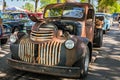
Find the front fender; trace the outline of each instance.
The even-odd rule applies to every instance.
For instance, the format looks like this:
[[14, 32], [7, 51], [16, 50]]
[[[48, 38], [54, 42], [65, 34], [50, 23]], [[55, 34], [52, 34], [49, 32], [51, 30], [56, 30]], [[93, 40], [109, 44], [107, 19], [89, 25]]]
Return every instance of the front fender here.
[[82, 37], [79, 36], [78, 38], [79, 40], [87, 45], [90, 41], [88, 38]]
[[86, 45], [89, 49], [90, 53], [90, 60], [91, 62], [92, 55], [92, 51], [93, 45], [88, 38], [80, 37], [78, 37], [79, 40], [85, 44], [84, 47], [82, 48], [86, 49], [84, 48]]
[[19, 60], [20, 59], [18, 55], [19, 45], [20, 44], [16, 43], [14, 44], [10, 44], [11, 56], [13, 59]]

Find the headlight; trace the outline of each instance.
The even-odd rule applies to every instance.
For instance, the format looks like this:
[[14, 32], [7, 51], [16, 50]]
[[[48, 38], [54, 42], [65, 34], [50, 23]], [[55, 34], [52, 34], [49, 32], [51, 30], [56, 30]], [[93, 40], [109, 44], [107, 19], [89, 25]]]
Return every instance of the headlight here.
[[71, 49], [74, 48], [74, 44], [75, 45], [73, 40], [68, 40], [65, 42], [65, 46], [67, 49]]
[[10, 36], [10, 41], [11, 43], [15, 43], [17, 40], [17, 36], [13, 35]]

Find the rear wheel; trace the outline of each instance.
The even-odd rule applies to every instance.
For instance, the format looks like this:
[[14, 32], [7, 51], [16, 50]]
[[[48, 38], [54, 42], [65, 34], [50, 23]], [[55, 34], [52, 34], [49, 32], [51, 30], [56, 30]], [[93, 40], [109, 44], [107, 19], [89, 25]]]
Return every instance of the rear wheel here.
[[105, 32], [101, 29], [96, 29], [96, 32], [94, 38], [94, 47], [101, 47], [103, 43], [103, 32]]

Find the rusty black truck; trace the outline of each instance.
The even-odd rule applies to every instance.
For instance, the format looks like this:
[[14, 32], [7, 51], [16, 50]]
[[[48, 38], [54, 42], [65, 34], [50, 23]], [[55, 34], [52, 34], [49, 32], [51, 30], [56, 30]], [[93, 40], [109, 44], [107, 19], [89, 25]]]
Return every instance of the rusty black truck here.
[[10, 40], [11, 42], [10, 46], [11, 54], [11, 58], [8, 58], [8, 62], [13, 68], [44, 74], [54, 75], [58, 76], [73, 77], [78, 77], [83, 78], [87, 76], [90, 60], [91, 62], [92, 53], [92, 49], [94, 45], [93, 43], [95, 42], [94, 40], [97, 35], [93, 34], [95, 33], [95, 29], [97, 29], [95, 26], [95, 16], [94, 9], [92, 5], [87, 3], [80, 3], [74, 2], [76, 3], [64, 3], [50, 4], [45, 7], [43, 17], [45, 18], [41, 20], [36, 17], [37, 16], [31, 15], [32, 20], [36, 22], [32, 27], [31, 31], [26, 32], [28, 33], [20, 32], [16, 32], [10, 36]]

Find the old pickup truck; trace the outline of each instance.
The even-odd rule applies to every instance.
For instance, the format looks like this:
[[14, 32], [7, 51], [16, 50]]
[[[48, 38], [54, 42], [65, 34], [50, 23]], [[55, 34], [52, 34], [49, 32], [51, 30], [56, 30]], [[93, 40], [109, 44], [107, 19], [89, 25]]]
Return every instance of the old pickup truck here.
[[11, 54], [11, 58], [8, 58], [8, 64], [17, 69], [29, 71], [39, 73], [52, 75], [70, 77], [74, 77], [85, 78], [87, 75], [90, 61], [91, 61], [92, 54], [92, 50], [95, 37], [93, 36], [97, 36], [97, 30], [95, 34], [96, 29], [95, 24], [95, 16], [94, 9], [92, 5], [87, 3], [80, 3], [76, 2], [74, 3], [64, 3], [50, 4], [45, 7], [43, 16], [44, 18], [45, 19], [41, 20], [36, 17], [32, 15], [31, 16], [32, 20], [36, 22], [33, 27], [32, 26], [31, 32], [26, 33], [20, 32], [16, 32], [10, 36], [10, 40], [12, 44], [10, 46]]

